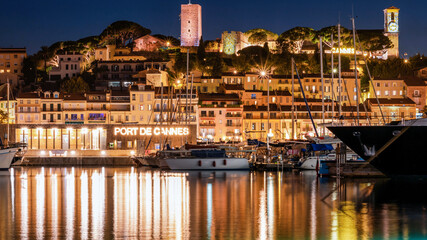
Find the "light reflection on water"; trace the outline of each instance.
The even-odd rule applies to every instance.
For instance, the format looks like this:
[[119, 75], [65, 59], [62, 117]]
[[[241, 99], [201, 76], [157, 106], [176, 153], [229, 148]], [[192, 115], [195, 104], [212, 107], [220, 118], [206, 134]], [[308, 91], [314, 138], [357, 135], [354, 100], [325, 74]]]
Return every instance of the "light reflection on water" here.
[[423, 189], [427, 181], [407, 184], [383, 179], [352, 179], [341, 180], [318, 178], [311, 172], [296, 173], [238, 172], [164, 172], [156, 170], [128, 168], [16, 168], [0, 175], [0, 239], [109, 239], [114, 238], [137, 239], [274, 239], [278, 238], [295, 239], [396, 239], [427, 238], [427, 197], [419, 189]]

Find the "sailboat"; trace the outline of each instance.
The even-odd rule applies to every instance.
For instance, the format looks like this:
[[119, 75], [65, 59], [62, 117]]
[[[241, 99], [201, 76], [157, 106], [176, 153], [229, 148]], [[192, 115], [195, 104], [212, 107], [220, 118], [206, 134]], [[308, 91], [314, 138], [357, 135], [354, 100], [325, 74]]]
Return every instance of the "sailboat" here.
[[10, 91], [9, 80], [7, 80], [7, 140], [5, 145], [1, 142], [1, 138], [0, 141], [0, 170], [7, 170], [11, 167], [12, 161], [15, 155], [19, 150], [19, 146], [14, 144], [10, 144], [9, 142], [10, 130], [9, 116], [10, 112], [9, 109], [10, 105], [9, 100], [9, 93]]

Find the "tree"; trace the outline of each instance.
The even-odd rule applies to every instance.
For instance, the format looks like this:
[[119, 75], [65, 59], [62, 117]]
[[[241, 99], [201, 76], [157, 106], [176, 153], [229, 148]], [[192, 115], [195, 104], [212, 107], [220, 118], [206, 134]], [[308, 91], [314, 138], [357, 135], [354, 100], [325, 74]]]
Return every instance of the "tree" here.
[[251, 46], [240, 50], [238, 53], [240, 55], [244, 55], [247, 60], [249, 60], [250, 65], [255, 66], [259, 66], [264, 65], [269, 57], [270, 53], [266, 48], [258, 46]]
[[85, 92], [89, 90], [89, 85], [84, 81], [82, 77], [78, 76], [80, 77], [72, 77], [71, 79], [67, 79], [63, 81], [60, 88], [62, 92], [71, 93], [78, 93]]
[[264, 32], [257, 32], [253, 34], [248, 38], [248, 40], [249, 42], [253, 44], [258, 44], [258, 45], [263, 43], [267, 41], [267, 34]]
[[8, 120], [8, 113], [6, 111], [0, 110], [0, 123], [2, 124], [6, 124]]
[[233, 55], [232, 58], [232, 64], [236, 71], [243, 73], [250, 71], [251, 67], [250, 61], [247, 57], [246, 55], [238, 55], [240, 56]]
[[151, 33], [151, 30], [143, 27], [138, 24], [134, 22], [128, 21], [116, 21], [108, 26], [106, 29], [104, 29], [100, 36], [104, 39], [112, 38], [116, 39], [116, 43], [120, 43], [118, 45], [123, 47], [124, 46], [131, 42], [135, 39], [146, 35]]
[[266, 36], [265, 41], [270, 40], [274, 41], [277, 40], [278, 36], [279, 35], [268, 30], [259, 28], [255, 28], [257, 29], [248, 30], [245, 34], [248, 38], [248, 41], [251, 37], [254, 39], [261, 37], [264, 38], [265, 35], [265, 38]]
[[314, 36], [315, 36], [315, 32], [312, 28], [304, 27], [296, 27], [291, 29], [284, 32], [278, 37], [277, 42], [282, 51], [288, 51], [292, 53], [300, 53], [304, 42], [305, 41], [307, 40], [312, 41]]
[[[388, 37], [384, 35], [382, 31], [370, 30], [359, 30], [357, 34], [360, 41], [361, 46], [363, 51], [376, 51], [391, 48], [394, 46]], [[359, 47], [359, 43], [357, 42], [356, 42], [358, 47]]]

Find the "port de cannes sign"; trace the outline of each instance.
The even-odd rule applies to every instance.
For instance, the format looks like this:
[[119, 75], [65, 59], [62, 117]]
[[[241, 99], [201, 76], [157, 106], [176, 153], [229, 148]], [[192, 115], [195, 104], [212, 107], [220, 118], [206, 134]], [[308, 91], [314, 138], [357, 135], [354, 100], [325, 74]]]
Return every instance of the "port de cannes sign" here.
[[131, 136], [149, 136], [153, 135], [176, 136], [184, 136], [189, 135], [189, 128], [187, 127], [133, 127], [115, 127], [114, 130], [114, 135]]

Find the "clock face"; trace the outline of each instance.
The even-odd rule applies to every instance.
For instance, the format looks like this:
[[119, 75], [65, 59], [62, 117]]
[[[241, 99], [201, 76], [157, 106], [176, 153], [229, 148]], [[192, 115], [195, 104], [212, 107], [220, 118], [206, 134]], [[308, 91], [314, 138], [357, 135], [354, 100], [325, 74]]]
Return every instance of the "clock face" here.
[[398, 30], [398, 26], [395, 22], [391, 22], [390, 24], [389, 22], [388, 31], [391, 32], [397, 32]]

